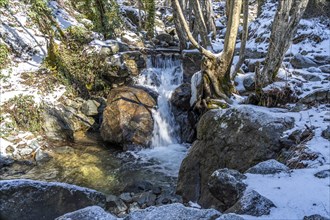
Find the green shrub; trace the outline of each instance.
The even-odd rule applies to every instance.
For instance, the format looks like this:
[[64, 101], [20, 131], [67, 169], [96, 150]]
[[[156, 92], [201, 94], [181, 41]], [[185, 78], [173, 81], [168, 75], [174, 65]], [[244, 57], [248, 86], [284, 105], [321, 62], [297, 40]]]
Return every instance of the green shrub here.
[[10, 52], [8, 48], [5, 44], [1, 44], [0, 42], [0, 70], [4, 68], [6, 68], [4, 67], [8, 64], [9, 60], [9, 54]]
[[42, 108], [41, 106], [37, 106], [34, 100], [33, 96], [19, 94], [21, 95], [16, 96], [8, 101], [5, 106], [6, 109], [4, 111], [9, 113], [13, 119], [13, 120], [16, 124], [18, 128], [28, 131], [33, 132], [41, 131], [43, 119], [42, 118]]
[[3, 7], [5, 7], [8, 3], [10, 1], [6, 0], [0, 0], [0, 8]]

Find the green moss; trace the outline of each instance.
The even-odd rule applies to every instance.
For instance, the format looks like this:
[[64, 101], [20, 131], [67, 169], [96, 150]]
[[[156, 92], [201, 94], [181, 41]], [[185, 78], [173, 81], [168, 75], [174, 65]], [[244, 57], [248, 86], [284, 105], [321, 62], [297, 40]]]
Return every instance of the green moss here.
[[5, 44], [1, 44], [0, 42], [0, 70], [4, 68], [5, 68], [9, 61], [9, 56], [10, 52], [8, 48]]
[[83, 45], [87, 44], [94, 39], [91, 36], [91, 32], [86, 29], [86, 28], [79, 26], [70, 26], [70, 27], [66, 29], [66, 31], [68, 39], [68, 45], [69, 45], [71, 49], [80, 49]]
[[14, 122], [16, 126], [23, 130], [28, 130], [26, 131], [34, 132], [41, 131], [42, 129], [42, 121], [43, 123], [42, 114], [42, 106], [37, 106], [34, 100], [33, 96], [23, 95], [20, 94], [19, 96], [16, 96], [8, 101], [5, 105], [5, 109], [4, 111], [9, 113]]

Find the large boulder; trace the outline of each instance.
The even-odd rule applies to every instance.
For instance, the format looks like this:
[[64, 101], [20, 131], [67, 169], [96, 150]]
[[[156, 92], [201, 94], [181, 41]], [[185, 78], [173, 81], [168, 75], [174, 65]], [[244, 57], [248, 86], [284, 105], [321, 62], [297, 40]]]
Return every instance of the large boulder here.
[[89, 206], [96, 205], [101, 207], [105, 207], [106, 197], [101, 193], [90, 189], [64, 183], [48, 182], [25, 180], [5, 180], [0, 182], [0, 219], [7, 220], [12, 219], [26, 220], [35, 219], [46, 220], [55, 218], [66, 213], [70, 212]]
[[143, 90], [138, 88], [124, 86], [110, 90], [107, 100], [107, 106], [103, 113], [103, 121], [101, 125], [101, 135], [104, 141], [111, 142], [123, 146], [125, 150], [134, 145], [145, 147], [149, 146], [152, 136], [154, 122], [153, 121], [151, 109], [156, 106], [156, 102], [153, 97]]
[[213, 110], [208, 112], [203, 115], [198, 124], [197, 131], [197, 139], [193, 144], [188, 154], [181, 164], [178, 181], [177, 192], [183, 197], [183, 201], [196, 201], [203, 207], [211, 207], [212, 205], [221, 209], [219, 201], [210, 192], [207, 184], [210, 176], [216, 170], [225, 167], [243, 172], [259, 162], [274, 158], [278, 156], [282, 148], [280, 140], [283, 132], [293, 127], [294, 123], [294, 119], [280, 113], [276, 113], [265, 111], [261, 108], [249, 106], [238, 106], [238, 107], [222, 110]]
[[140, 219], [147, 220], [172, 220], [176, 219], [178, 220], [191, 219], [208, 220], [215, 219], [221, 216], [221, 213], [213, 209], [199, 209], [187, 207], [179, 203], [170, 204], [158, 207], [153, 206], [143, 210], [139, 210], [131, 213], [126, 217], [125, 216], [124, 220], [142, 220]]
[[118, 218], [107, 212], [105, 210], [98, 206], [91, 206], [72, 212], [68, 213], [55, 219], [56, 220], [117, 220]]

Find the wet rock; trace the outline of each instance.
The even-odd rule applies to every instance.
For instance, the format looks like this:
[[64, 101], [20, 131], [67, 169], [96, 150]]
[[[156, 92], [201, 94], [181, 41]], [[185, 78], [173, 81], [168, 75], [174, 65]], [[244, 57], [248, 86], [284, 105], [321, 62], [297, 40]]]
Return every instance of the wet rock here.
[[266, 57], [266, 53], [262, 50], [257, 50], [249, 48], [246, 48], [246, 57], [249, 59], [258, 59]]
[[3, 181], [0, 181], [0, 219], [18, 219], [22, 220], [37, 219], [53, 219], [59, 216], [88, 206], [97, 205], [101, 207], [105, 207], [105, 196], [101, 193], [90, 189], [64, 183], [48, 182], [25, 180], [7, 180]]
[[194, 73], [200, 71], [201, 63], [202, 59], [202, 55], [198, 52], [183, 52], [182, 57], [183, 74], [184, 74], [183, 78], [183, 82], [186, 83], [190, 83], [191, 79]]
[[326, 126], [328, 127], [326, 129], [322, 131], [321, 136], [326, 139], [330, 141], [330, 126]]
[[221, 210], [225, 210], [229, 208], [234, 205], [237, 201], [243, 194], [245, 189], [246, 189], [246, 184], [241, 180], [246, 179], [246, 176], [235, 170], [224, 168], [226, 169], [220, 169], [215, 171], [211, 176], [208, 182], [209, 189], [213, 196], [218, 199], [221, 204]]
[[320, 70], [325, 73], [330, 73], [330, 65], [326, 65], [319, 67]]
[[326, 178], [330, 177], [330, 169], [326, 170], [323, 170], [318, 172], [314, 174], [315, 177], [323, 179]]
[[109, 93], [107, 101], [107, 106], [103, 113], [103, 121], [100, 129], [101, 131], [101, 135], [104, 141], [108, 141], [123, 146], [124, 150], [136, 145], [143, 147], [148, 147], [151, 140], [153, 128], [153, 121], [151, 109], [155, 107], [156, 103], [155, 101], [148, 93], [141, 89], [126, 86], [113, 89]]
[[155, 195], [160, 195], [162, 191], [161, 187], [154, 187], [153, 186], [152, 191]]
[[115, 56], [111, 56], [106, 58], [105, 60], [107, 67], [105, 73], [104, 71], [104, 76], [106, 79], [113, 80], [113, 78], [118, 78], [116, 79], [125, 78], [129, 76], [137, 76], [140, 72], [142, 69], [146, 67], [146, 60], [142, 53], [138, 51], [127, 51], [129, 52], [124, 52], [120, 53]]
[[227, 213], [229, 214], [224, 214], [222, 215], [218, 218], [215, 220], [243, 220], [245, 219], [237, 215], [232, 213]]
[[296, 54], [292, 60], [290, 62], [293, 67], [299, 69], [305, 68], [314, 67], [318, 66], [318, 64], [312, 60], [313, 59], [307, 57], [300, 54]]
[[189, 83], [186, 83], [182, 84], [174, 90], [170, 101], [172, 105], [173, 106], [174, 106], [178, 109], [184, 111], [188, 111], [190, 108], [191, 89], [191, 87]]
[[311, 105], [317, 103], [328, 103], [330, 100], [330, 89], [317, 89], [315, 90], [309, 94], [303, 97], [299, 100], [299, 104], [300, 103]]
[[170, 34], [164, 33], [162, 33], [156, 36], [157, 41], [158, 40], [162, 42], [162, 41], [168, 43], [166, 44], [170, 44], [173, 40], [173, 38]]
[[288, 172], [289, 170], [289, 168], [285, 165], [273, 159], [271, 159], [266, 161], [258, 163], [258, 164], [250, 168], [246, 171], [246, 173], [259, 174], [267, 175], [268, 174], [275, 174], [281, 172]]
[[38, 150], [37, 152], [36, 150], [35, 158], [36, 162], [45, 162], [49, 161], [52, 157], [46, 152], [42, 150]]
[[247, 92], [248, 91], [254, 91], [255, 89], [255, 79], [253, 74], [250, 75], [244, 78], [243, 83], [243, 85]]
[[195, 201], [203, 207], [219, 206], [219, 202], [209, 191], [207, 183], [212, 173], [216, 170], [225, 167], [243, 172], [257, 163], [263, 161], [277, 157], [280, 153], [283, 146], [281, 143], [281, 137], [284, 131], [292, 128], [295, 120], [291, 117], [266, 112], [261, 109], [248, 106], [240, 106], [224, 110], [213, 110], [209, 111], [202, 116], [198, 124], [197, 131], [197, 139], [193, 144], [185, 159], [183, 161], [180, 168], [177, 189], [177, 193], [182, 196], [184, 202]]
[[114, 195], [108, 195], [106, 198], [106, 210], [107, 210], [113, 213], [118, 214], [126, 211], [127, 210], [127, 206], [126, 205], [121, 199]]
[[170, 102], [172, 107], [172, 111], [174, 115], [174, 117], [178, 125], [179, 131], [179, 138], [180, 136], [182, 142], [186, 142], [191, 143], [195, 137], [195, 129], [194, 129], [196, 121], [194, 115], [194, 114], [190, 109], [191, 88], [190, 84], [186, 83], [185, 83], [176, 88], [171, 97]]
[[87, 116], [93, 116], [98, 115], [99, 111], [98, 113], [98, 108], [100, 105], [101, 104], [94, 100], [88, 100], [84, 102], [81, 107], [81, 112]]
[[125, 216], [124, 220], [163, 220], [186, 219], [190, 219], [209, 220], [214, 219], [218, 217], [220, 217], [221, 213], [213, 209], [199, 209], [186, 207], [179, 203], [175, 203], [173, 204], [156, 207], [154, 206], [141, 210], [135, 211], [131, 213], [126, 217]]
[[98, 206], [90, 206], [85, 208], [77, 210], [73, 212], [68, 213], [55, 219], [56, 220], [117, 220], [117, 217], [116, 217], [109, 213], [105, 211], [105, 210]]
[[330, 220], [330, 218], [322, 216], [318, 214], [313, 214], [315, 215], [305, 216], [304, 216], [303, 220]]
[[251, 191], [246, 191], [244, 194], [237, 203], [227, 210], [226, 211], [225, 213], [234, 213], [247, 215], [258, 216], [267, 215], [270, 213], [270, 209], [274, 207], [276, 207], [273, 203], [273, 202], [259, 194], [259, 193], [253, 190]]

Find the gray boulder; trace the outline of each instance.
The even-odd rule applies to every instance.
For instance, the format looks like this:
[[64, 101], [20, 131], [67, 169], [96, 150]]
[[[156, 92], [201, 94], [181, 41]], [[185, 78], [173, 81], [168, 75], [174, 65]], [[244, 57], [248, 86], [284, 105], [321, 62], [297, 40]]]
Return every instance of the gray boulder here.
[[237, 203], [227, 210], [226, 211], [225, 213], [233, 213], [249, 215], [256, 216], [268, 215], [270, 213], [270, 209], [274, 207], [276, 207], [273, 203], [273, 202], [259, 194], [259, 193], [253, 190], [251, 191], [246, 191], [244, 194]]
[[72, 212], [68, 213], [55, 219], [56, 220], [117, 220], [118, 218], [105, 211], [101, 207], [97, 206], [91, 206]]
[[101, 104], [94, 100], [88, 100], [84, 102], [81, 107], [81, 112], [87, 116], [93, 116], [98, 115], [99, 111], [98, 113], [98, 108], [100, 105]]
[[292, 60], [290, 62], [293, 67], [299, 69], [313, 67], [315, 67], [319, 65], [314, 61], [311, 59], [300, 54], [296, 54]]
[[43, 220], [53, 219], [66, 213], [70, 212], [89, 206], [98, 205], [96, 206], [105, 207], [106, 197], [101, 193], [90, 189], [64, 183], [36, 181], [20, 179], [22, 180], [8, 180], [0, 181], [0, 219], [6, 220], [13, 219], [27, 220], [34, 219]]
[[221, 210], [225, 210], [229, 208], [234, 205], [243, 194], [245, 189], [246, 189], [246, 184], [241, 180], [246, 179], [246, 176], [235, 170], [224, 168], [225, 169], [216, 170], [211, 176], [208, 183], [209, 189], [213, 196], [218, 199], [221, 204]]
[[254, 74], [252, 74], [248, 76], [243, 79], [243, 84], [244, 88], [248, 91], [254, 91], [255, 89], [255, 81]]
[[330, 89], [328, 88], [324, 88], [326, 89], [317, 89], [305, 96], [300, 99], [299, 102], [300, 103], [311, 105], [317, 103], [328, 103], [330, 100]]
[[262, 174], [264, 175], [269, 174], [273, 174], [281, 172], [288, 172], [289, 170], [289, 168], [285, 165], [273, 159], [271, 159], [266, 161], [258, 163], [258, 164], [250, 168], [245, 172], [247, 173], [258, 174]]
[[210, 192], [208, 186], [208, 179], [215, 170], [225, 167], [243, 172], [259, 162], [278, 157], [283, 146], [280, 140], [283, 132], [293, 127], [294, 123], [294, 118], [271, 112], [267, 112], [259, 108], [247, 106], [241, 106], [224, 110], [213, 110], [209, 111], [203, 115], [198, 124], [197, 131], [197, 139], [193, 144], [188, 154], [181, 164], [176, 192], [182, 196], [184, 202], [195, 201], [203, 207], [209, 207], [214, 206], [220, 208], [219, 200], [214, 197]]
[[153, 206], [143, 210], [134, 211], [124, 218], [124, 220], [175, 220], [185, 220], [189, 219], [210, 220], [219, 217], [221, 213], [213, 209], [199, 209], [187, 207], [179, 203], [173, 203], [173, 204], [161, 206], [157, 207]]

